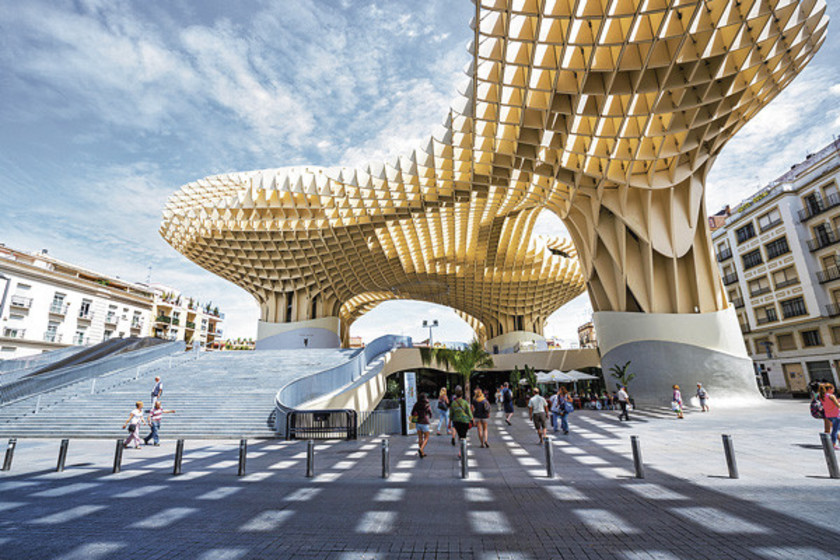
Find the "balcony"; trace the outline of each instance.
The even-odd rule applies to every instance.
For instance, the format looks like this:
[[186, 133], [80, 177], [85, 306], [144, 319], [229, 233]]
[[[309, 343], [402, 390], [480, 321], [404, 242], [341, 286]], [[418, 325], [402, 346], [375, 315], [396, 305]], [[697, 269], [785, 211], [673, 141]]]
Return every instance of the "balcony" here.
[[784, 280], [786, 281], [776, 283], [776, 290], [780, 289], [793, 285], [797, 284], [800, 282], [798, 278], [793, 278], [795, 279]]
[[78, 319], [81, 321], [90, 321], [92, 320], [94, 316], [94, 312], [92, 311], [88, 311], [80, 310], [78, 315]]
[[836, 194], [831, 194], [825, 200], [820, 197], [816, 197], [806, 204], [804, 208], [798, 211], [798, 215], [800, 222], [804, 222], [834, 207], [840, 206], [840, 195]]
[[836, 265], [832, 265], [825, 269], [817, 271], [816, 275], [819, 283], [822, 284], [830, 281], [837, 280], [840, 276], [840, 268]]
[[110, 313], [106, 316], [105, 321], [104, 321], [106, 325], [116, 325], [118, 320], [116, 315]]
[[66, 316], [69, 309], [69, 303], [58, 303], [54, 302], [50, 307], [49, 314], [53, 315], [62, 316]]
[[143, 323], [142, 321], [138, 321], [136, 322], [132, 322], [131, 326], [131, 330], [139, 330], [143, 328]]
[[735, 308], [742, 308], [745, 306], [744, 299], [739, 297], [737, 298], [733, 298], [729, 301], [733, 304]]
[[732, 273], [724, 276], [723, 277], [723, 281], [724, 285], [729, 285], [734, 283], [737, 282], [738, 278], [737, 273]]
[[186, 328], [189, 329], [194, 330], [196, 326], [195, 322], [187, 321], [186, 324]]
[[171, 323], [173, 325], [180, 325], [180, 319], [178, 318], [172, 318]]
[[732, 257], [732, 252], [730, 248], [727, 248], [716, 254], [716, 257], [718, 262], [722, 262]]
[[807, 245], [810, 251], [813, 252], [825, 247], [833, 245], [840, 242], [840, 232], [835, 229], [830, 230], [824, 230], [815, 237], [807, 241]]
[[3, 336], [7, 338], [21, 339], [25, 338], [26, 329], [22, 329], [4, 328], [3, 332]]
[[43, 338], [45, 342], [52, 343], [61, 343], [63, 335], [52, 331], [48, 331], [44, 333]]
[[826, 312], [826, 316], [830, 317], [834, 317], [840, 315], [840, 304], [836, 303], [832, 303], [825, 306]]
[[766, 316], [758, 318], [756, 320], [757, 325], [761, 325], [769, 323], [778, 321], [778, 317], [774, 315], [766, 315]]
[[10, 300], [10, 306], [13, 307], [23, 309], [30, 309], [33, 300], [30, 298], [21, 296], [13, 295]]
[[771, 290], [772, 289], [768, 286], [764, 287], [762, 287], [750, 292], [750, 297], [757, 297], [770, 292]]
[[739, 325], [741, 332], [745, 334], [751, 332], [751, 328], [749, 324], [750, 323], [740, 323]]
[[169, 324], [172, 322], [172, 318], [168, 316], [163, 315], [159, 315], [155, 320], [156, 322], [161, 323]]

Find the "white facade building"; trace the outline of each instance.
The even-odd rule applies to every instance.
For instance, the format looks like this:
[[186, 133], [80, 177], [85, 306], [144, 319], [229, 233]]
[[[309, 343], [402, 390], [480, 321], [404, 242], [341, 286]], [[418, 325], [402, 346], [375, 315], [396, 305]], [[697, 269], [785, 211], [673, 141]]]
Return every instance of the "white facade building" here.
[[151, 328], [152, 294], [140, 286], [102, 275], [62, 262], [44, 254], [33, 255], [0, 246], [0, 359], [12, 359], [72, 345], [94, 344], [113, 337], [148, 336]]
[[729, 300], [736, 310], [747, 347], [763, 384], [777, 390], [798, 393], [806, 392], [809, 381], [822, 380], [838, 383], [840, 362], [840, 240], [840, 141], [836, 141], [817, 153], [809, 155], [807, 159], [736, 207], [725, 221], [725, 225], [712, 233], [713, 245]]
[[202, 347], [212, 348], [217, 340], [221, 340], [222, 335], [221, 324], [225, 316], [211, 304], [202, 304], [198, 300], [183, 295], [176, 289], [158, 284], [153, 284], [147, 287], [154, 293], [153, 327], [151, 335], [160, 338], [171, 340], [184, 340], [189, 348], [197, 344]]

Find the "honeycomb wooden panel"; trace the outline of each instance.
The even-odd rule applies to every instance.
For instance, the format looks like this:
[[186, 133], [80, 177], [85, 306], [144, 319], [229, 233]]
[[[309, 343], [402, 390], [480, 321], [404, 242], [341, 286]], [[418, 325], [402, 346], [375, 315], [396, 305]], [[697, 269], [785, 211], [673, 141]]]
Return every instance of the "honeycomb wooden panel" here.
[[[170, 244], [193, 261], [246, 289], [260, 302], [263, 321], [280, 322], [339, 315], [345, 341], [350, 323], [384, 300], [406, 298], [430, 301], [456, 308], [483, 338], [522, 329], [540, 333], [547, 316], [587, 288], [595, 311], [636, 311], [654, 313], [714, 312], [726, 308], [726, 299], [712, 255], [704, 203], [704, 184], [711, 165], [728, 140], [799, 73], [823, 43], [828, 20], [823, 0], [476, 0], [469, 87], [446, 116], [443, 132], [412, 153], [362, 168], [330, 170], [313, 167], [284, 168], [213, 176], [185, 185], [167, 203], [160, 233]], [[541, 239], [532, 235], [535, 218], [545, 208], [563, 218], [572, 240]]]

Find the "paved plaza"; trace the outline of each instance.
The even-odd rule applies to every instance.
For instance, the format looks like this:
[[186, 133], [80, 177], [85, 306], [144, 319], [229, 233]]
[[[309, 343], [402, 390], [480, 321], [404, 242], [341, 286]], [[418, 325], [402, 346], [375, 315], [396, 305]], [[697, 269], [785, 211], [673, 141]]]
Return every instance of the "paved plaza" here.
[[[269, 558], [392, 559], [413, 558], [538, 559], [551, 558], [623, 559], [722, 558], [840, 558], [840, 480], [830, 480], [818, 437], [822, 424], [809, 416], [806, 401], [773, 401], [757, 408], [689, 414], [679, 421], [666, 411], [638, 411], [631, 422], [618, 423], [616, 412], [578, 411], [572, 417], [572, 433], [555, 440], [556, 479], [546, 478], [544, 451], [520, 410], [510, 428], [494, 414], [489, 449], [470, 448], [470, 479], [462, 480], [450, 438], [432, 436], [426, 459], [417, 457], [413, 437], [391, 437], [391, 477], [381, 479], [380, 439], [317, 443], [315, 478], [305, 478], [305, 442], [250, 440], [246, 477], [237, 477], [237, 440], [187, 440], [182, 475], [172, 476], [174, 442], [125, 452], [122, 473], [112, 474], [113, 440], [71, 440], [65, 472], [55, 473], [58, 440], [20, 440], [11, 472], [0, 473], [0, 559], [196, 558], [207, 559]], [[733, 436], [741, 479], [728, 479], [720, 435]], [[644, 481], [634, 477], [629, 435], [640, 437], [646, 472]]]

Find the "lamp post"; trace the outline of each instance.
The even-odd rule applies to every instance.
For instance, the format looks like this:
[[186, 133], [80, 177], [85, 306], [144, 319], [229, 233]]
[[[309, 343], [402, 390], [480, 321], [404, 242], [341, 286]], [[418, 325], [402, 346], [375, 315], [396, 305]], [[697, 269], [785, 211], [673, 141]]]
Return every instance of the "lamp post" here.
[[438, 326], [438, 320], [423, 320], [422, 326], [429, 329], [429, 348], [433, 347], [432, 333], [432, 329]]

